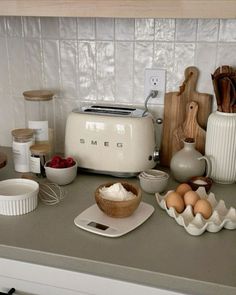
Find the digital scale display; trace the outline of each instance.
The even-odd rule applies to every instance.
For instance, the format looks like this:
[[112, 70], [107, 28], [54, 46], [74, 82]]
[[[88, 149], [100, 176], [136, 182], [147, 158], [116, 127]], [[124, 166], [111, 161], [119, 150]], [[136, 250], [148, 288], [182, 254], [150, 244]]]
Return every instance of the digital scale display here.
[[104, 231], [108, 229], [109, 227], [105, 225], [98, 223], [94, 222], [90, 222], [89, 224], [88, 222], [88, 226], [90, 226]]

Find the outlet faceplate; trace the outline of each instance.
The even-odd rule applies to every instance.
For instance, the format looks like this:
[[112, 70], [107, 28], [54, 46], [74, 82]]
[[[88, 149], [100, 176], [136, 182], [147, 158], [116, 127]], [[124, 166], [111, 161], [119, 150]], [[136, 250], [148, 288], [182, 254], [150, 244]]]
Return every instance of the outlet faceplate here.
[[165, 89], [166, 75], [166, 70], [162, 69], [154, 68], [149, 68], [145, 69], [145, 99], [150, 93], [150, 91], [155, 90], [159, 91], [157, 97], [154, 98], [149, 101], [150, 104], [164, 104]]

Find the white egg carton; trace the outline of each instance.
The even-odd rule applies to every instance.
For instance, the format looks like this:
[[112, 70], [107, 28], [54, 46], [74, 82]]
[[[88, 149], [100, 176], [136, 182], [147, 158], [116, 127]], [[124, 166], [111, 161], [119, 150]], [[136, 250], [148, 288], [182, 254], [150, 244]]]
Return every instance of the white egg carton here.
[[183, 212], [179, 214], [176, 210], [172, 207], [168, 209], [166, 205], [165, 198], [170, 191], [164, 196], [158, 193], [155, 194], [159, 206], [167, 212], [169, 216], [173, 217], [179, 225], [183, 226], [188, 233], [192, 235], [197, 236], [203, 234], [206, 230], [209, 232], [215, 233], [219, 231], [223, 228], [232, 230], [236, 228], [236, 209], [232, 207], [229, 209], [227, 209], [224, 200], [217, 201], [214, 194], [211, 192], [208, 194], [206, 193], [205, 188], [201, 187], [196, 191], [202, 199], [206, 198], [210, 203], [212, 207], [213, 212], [210, 218], [206, 220], [199, 212], [194, 217], [192, 205], [188, 205]]

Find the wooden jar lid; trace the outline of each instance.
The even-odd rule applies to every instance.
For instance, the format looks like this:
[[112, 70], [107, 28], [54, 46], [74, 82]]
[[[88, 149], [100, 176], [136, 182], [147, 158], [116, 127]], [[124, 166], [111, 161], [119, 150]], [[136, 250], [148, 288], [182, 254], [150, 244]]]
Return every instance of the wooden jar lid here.
[[53, 99], [54, 93], [48, 90], [31, 90], [23, 92], [24, 98], [29, 101], [48, 101]]
[[22, 139], [29, 139], [33, 137], [34, 131], [33, 129], [25, 128], [23, 129], [15, 129], [11, 131], [13, 132], [11, 132], [13, 137], [19, 140]]
[[49, 153], [50, 151], [50, 145], [48, 144], [34, 144], [36, 145], [32, 145], [30, 148], [31, 153], [33, 153], [35, 155], [44, 155]]

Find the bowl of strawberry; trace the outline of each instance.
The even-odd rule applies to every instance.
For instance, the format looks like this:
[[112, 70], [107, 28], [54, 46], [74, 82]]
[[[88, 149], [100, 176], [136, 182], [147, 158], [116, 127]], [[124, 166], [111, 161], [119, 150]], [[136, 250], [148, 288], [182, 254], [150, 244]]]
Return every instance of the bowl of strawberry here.
[[56, 155], [57, 156], [52, 157], [51, 161], [46, 162], [45, 167], [46, 176], [48, 180], [55, 183], [59, 185], [66, 185], [70, 183], [76, 178], [77, 174], [77, 162], [71, 157], [64, 158]]

